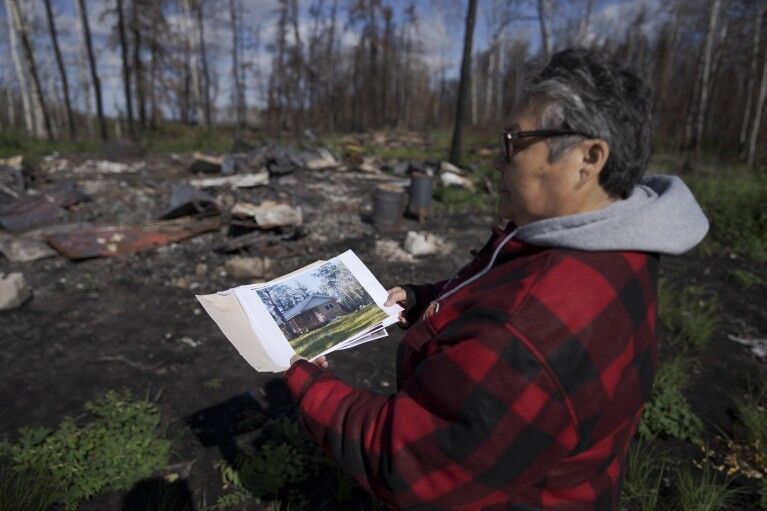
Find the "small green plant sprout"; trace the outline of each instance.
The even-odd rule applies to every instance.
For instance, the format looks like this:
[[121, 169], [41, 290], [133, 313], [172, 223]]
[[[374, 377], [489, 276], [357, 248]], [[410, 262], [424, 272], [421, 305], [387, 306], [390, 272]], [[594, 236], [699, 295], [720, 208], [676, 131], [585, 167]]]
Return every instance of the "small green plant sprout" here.
[[206, 390], [213, 391], [218, 390], [223, 387], [223, 382], [219, 377], [214, 377], [204, 382], [203, 386]]
[[730, 277], [735, 283], [744, 288], [748, 288], [754, 286], [763, 284], [764, 280], [758, 275], [746, 270], [736, 269], [730, 271], [729, 274]]
[[704, 462], [701, 469], [685, 466], [679, 468], [676, 478], [676, 484], [677, 510], [682, 511], [717, 511], [731, 509], [739, 490], [732, 487], [732, 479], [723, 477]]
[[94, 496], [103, 491], [127, 489], [140, 480], [148, 477], [167, 464], [171, 441], [158, 437], [160, 414], [156, 405], [146, 400], [134, 401], [127, 390], [120, 393], [111, 391], [102, 398], [85, 404], [93, 419], [85, 425], [80, 425], [70, 418], [65, 418], [55, 431], [39, 428], [22, 428], [17, 443], [4, 445], [2, 452], [10, 459], [14, 470], [37, 474], [52, 482], [52, 487], [59, 488], [58, 499], [65, 511], [76, 510], [80, 501]]
[[653, 390], [645, 408], [638, 430], [640, 437], [647, 440], [660, 436], [667, 436], [699, 443], [699, 435], [703, 427], [703, 422], [695, 414], [685, 396], [685, 392], [689, 384], [689, 372], [690, 360], [682, 356], [677, 356], [660, 364], [657, 373]]
[[718, 308], [718, 300], [716, 294], [701, 286], [687, 286], [680, 290], [661, 278], [659, 290], [659, 321], [667, 331], [667, 336], [663, 337], [670, 345], [684, 350], [703, 347], [708, 344], [718, 326], [719, 322], [716, 312]]

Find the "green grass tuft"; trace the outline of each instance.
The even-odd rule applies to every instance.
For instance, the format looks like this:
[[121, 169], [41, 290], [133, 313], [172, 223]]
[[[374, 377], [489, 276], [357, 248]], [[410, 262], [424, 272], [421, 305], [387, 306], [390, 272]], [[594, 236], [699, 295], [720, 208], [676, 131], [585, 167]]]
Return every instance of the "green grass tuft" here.
[[730, 509], [735, 497], [739, 492], [731, 486], [731, 480], [720, 481], [718, 474], [706, 465], [700, 473], [695, 475], [692, 468], [688, 466], [679, 469], [676, 479], [677, 508], [681, 511], [716, 511]]
[[626, 462], [626, 470], [620, 502], [620, 508], [641, 511], [654, 511], [658, 507], [665, 469], [665, 458], [658, 453], [650, 442], [643, 440], [638, 440], [629, 449]]
[[719, 320], [716, 314], [718, 307], [718, 300], [716, 295], [703, 286], [686, 286], [680, 290], [661, 279], [659, 289], [659, 321], [667, 329], [667, 334], [662, 338], [672, 346], [684, 350], [703, 347], [708, 344], [719, 324]]

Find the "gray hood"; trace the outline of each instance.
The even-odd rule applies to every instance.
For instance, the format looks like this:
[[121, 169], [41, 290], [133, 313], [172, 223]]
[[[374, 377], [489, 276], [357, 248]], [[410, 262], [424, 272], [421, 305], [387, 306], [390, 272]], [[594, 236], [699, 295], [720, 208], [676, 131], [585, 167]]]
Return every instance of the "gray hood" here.
[[652, 176], [643, 178], [627, 199], [618, 201], [601, 210], [580, 214], [536, 221], [518, 229], [515, 237], [528, 243], [539, 246], [567, 248], [589, 251], [615, 250], [653, 252], [674, 255], [678, 255], [696, 246], [706, 235], [709, 225], [706, 217], [689, 189], [680, 178], [673, 176]]

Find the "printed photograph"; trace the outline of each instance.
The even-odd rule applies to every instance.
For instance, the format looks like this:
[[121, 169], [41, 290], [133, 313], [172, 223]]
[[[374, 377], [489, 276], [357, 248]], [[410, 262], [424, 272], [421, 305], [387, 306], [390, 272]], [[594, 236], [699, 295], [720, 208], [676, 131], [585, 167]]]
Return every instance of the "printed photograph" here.
[[296, 353], [310, 359], [364, 330], [386, 319], [388, 315], [376, 303], [363, 286], [341, 261], [329, 261], [315, 269], [279, 283], [256, 290], [258, 295]]

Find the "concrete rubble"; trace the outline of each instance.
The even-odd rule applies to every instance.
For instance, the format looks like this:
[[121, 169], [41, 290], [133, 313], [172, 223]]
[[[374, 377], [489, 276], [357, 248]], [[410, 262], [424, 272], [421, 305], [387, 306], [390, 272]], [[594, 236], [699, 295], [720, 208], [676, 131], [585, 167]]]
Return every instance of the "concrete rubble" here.
[[7, 275], [0, 273], [0, 310], [10, 310], [18, 308], [25, 304], [32, 296], [32, 293], [26, 282], [24, 275], [18, 272], [14, 272]]

